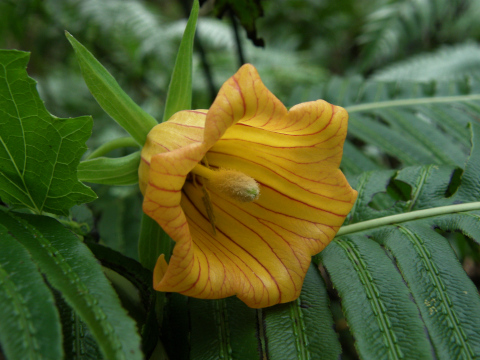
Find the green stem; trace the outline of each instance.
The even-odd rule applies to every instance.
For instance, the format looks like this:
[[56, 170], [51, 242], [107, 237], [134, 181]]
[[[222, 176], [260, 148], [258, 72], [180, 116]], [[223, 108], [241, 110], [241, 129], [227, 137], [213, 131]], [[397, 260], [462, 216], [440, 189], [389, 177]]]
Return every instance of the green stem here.
[[138, 148], [138, 143], [134, 138], [130, 137], [121, 137], [123, 138], [118, 138], [110, 141], [102, 145], [96, 149], [88, 156], [87, 156], [85, 160], [88, 160], [100, 157], [116, 149], [126, 147], [134, 147]]
[[451, 205], [427, 209], [414, 211], [407, 213], [399, 214], [365, 221], [341, 227], [336, 236], [340, 236], [363, 231], [383, 226], [414, 220], [422, 219], [435, 216], [475, 210], [480, 210], [480, 202], [472, 202], [463, 204]]
[[443, 103], [460, 102], [467, 101], [480, 100], [480, 94], [474, 94], [472, 95], [457, 96], [437, 97], [431, 97], [412, 99], [406, 99], [387, 101], [369, 103], [349, 106], [345, 107], [348, 113], [351, 113], [386, 108], [404, 106], [422, 105], [426, 104]]

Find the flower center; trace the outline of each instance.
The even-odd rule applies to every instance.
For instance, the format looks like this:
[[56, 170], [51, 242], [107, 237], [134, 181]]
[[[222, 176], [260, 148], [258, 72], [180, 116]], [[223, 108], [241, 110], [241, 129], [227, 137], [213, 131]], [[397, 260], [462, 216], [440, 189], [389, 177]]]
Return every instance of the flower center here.
[[240, 202], [251, 202], [258, 199], [260, 192], [258, 183], [252, 178], [237, 170], [226, 169], [212, 170], [198, 163], [191, 172], [204, 178], [207, 180], [206, 186], [212, 190], [213, 190], [223, 194]]

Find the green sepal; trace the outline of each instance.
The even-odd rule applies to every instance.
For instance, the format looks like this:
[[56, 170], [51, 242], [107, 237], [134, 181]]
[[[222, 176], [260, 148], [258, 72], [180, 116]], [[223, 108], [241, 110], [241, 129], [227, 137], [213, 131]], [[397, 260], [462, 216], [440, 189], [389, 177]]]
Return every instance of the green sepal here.
[[151, 129], [157, 124], [156, 120], [142, 109], [123, 91], [114, 78], [87, 49], [70, 34], [66, 31], [66, 36], [74, 49], [76, 56], [81, 68], [84, 79], [90, 91], [102, 108], [138, 142], [142, 147], [145, 143], [147, 135]]
[[77, 175], [81, 181], [100, 184], [113, 185], [130, 185], [138, 183], [138, 169], [141, 158], [140, 150], [129, 155], [118, 158], [113, 158], [101, 157], [83, 161], [79, 165]]

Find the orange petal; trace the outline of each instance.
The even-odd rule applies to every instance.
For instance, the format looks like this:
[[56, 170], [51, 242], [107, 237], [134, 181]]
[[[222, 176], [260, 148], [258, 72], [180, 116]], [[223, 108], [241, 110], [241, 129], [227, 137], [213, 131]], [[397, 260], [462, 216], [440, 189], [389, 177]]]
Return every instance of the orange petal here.
[[[312, 256], [322, 250], [332, 239], [353, 205], [356, 195], [339, 169], [347, 126], [347, 114], [344, 109], [319, 101], [297, 105], [289, 111], [265, 88], [256, 71], [251, 65], [246, 65], [224, 84], [208, 113], [181, 112], [152, 131], [142, 154], [144, 167], [140, 169], [140, 177], [145, 183], [144, 211], [155, 219], [176, 242], [170, 264], [160, 257], [155, 270], [155, 289], [162, 291], [173, 291], [200, 298], [220, 298], [236, 295], [249, 306], [259, 308], [297, 299]], [[232, 168], [254, 178], [260, 185], [260, 198], [252, 203], [239, 203], [209, 188], [216, 229], [214, 234], [203, 199], [202, 178], [186, 180], [188, 174], [205, 156], [212, 168]], [[173, 131], [180, 123], [182, 127], [180, 133]], [[203, 139], [201, 129], [204, 125]]]

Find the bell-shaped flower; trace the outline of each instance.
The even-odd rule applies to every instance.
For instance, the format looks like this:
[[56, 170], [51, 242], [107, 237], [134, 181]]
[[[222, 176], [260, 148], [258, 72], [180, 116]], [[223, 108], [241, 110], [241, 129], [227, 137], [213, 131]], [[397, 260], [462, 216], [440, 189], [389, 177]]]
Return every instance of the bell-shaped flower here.
[[343, 109], [321, 100], [299, 104], [288, 110], [263, 84], [253, 65], [245, 65], [222, 86], [217, 97], [209, 110], [182, 111], [152, 129], [142, 152], [142, 159], [139, 171], [140, 185], [144, 197], [143, 210], [159, 224], [176, 243], [169, 264], [160, 256], [154, 270], [154, 288], [159, 291], [173, 292], [204, 299], [217, 299], [235, 295], [251, 307], [260, 308], [295, 300], [299, 295], [312, 256], [323, 250], [334, 237], [355, 202], [357, 194], [350, 186], [339, 169], [347, 130], [348, 113]]

